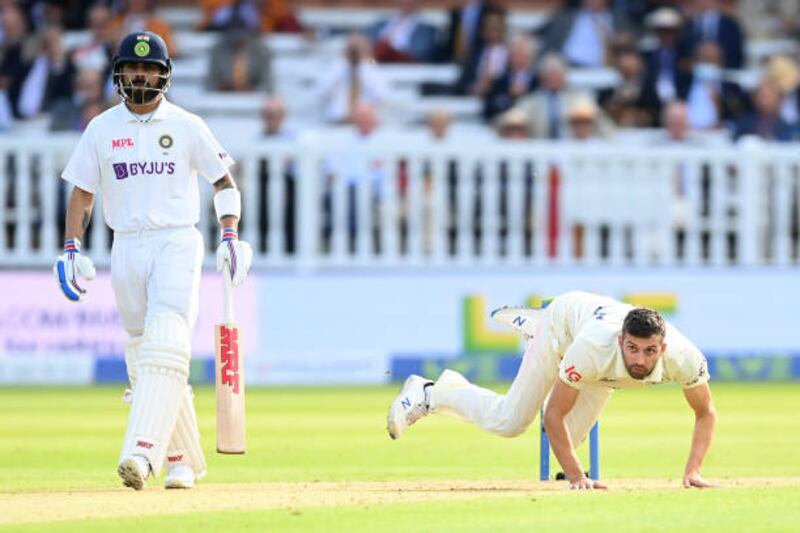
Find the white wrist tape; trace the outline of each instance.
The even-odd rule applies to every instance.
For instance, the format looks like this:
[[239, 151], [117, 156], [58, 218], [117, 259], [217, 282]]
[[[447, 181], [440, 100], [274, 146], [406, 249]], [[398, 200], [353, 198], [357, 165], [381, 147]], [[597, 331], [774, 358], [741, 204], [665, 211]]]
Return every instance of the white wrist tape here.
[[231, 188], [227, 189], [224, 189], [216, 193], [213, 198], [216, 215], [218, 220], [220, 220], [226, 216], [234, 216], [238, 218], [241, 218], [241, 197], [240, 192], [236, 189]]

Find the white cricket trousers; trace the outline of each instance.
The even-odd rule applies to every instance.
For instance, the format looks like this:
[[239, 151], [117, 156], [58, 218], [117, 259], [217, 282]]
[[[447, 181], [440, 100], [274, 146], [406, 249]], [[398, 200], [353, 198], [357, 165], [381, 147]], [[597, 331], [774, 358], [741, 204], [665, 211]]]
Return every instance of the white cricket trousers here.
[[200, 279], [203, 255], [203, 241], [200, 232], [193, 226], [134, 232], [115, 232], [111, 258], [111, 280], [123, 326], [131, 337], [137, 337], [143, 334], [146, 318], [165, 313], [176, 313], [185, 319], [191, 336], [197, 317]]
[[[508, 392], [502, 395], [470, 383], [460, 374], [446, 369], [430, 389], [430, 412], [450, 415], [472, 422], [486, 431], [507, 437], [517, 436], [525, 431], [540, 411], [558, 376], [559, 364], [567, 347], [551, 326], [552, 316], [555, 310], [548, 307], [545, 311], [534, 336], [527, 345], [520, 368]], [[566, 419], [568, 429], [574, 447], [584, 441], [597, 418], [609, 399], [613, 389], [600, 386], [585, 386], [581, 390], [575, 405]]]

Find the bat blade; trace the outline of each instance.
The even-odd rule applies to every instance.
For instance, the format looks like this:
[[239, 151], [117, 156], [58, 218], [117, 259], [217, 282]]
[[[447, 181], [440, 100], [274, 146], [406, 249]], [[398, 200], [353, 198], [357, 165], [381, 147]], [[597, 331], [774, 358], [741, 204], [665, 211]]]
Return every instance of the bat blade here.
[[225, 323], [216, 325], [215, 331], [216, 361], [215, 367], [216, 372], [217, 436], [217, 452], [225, 454], [244, 454], [246, 449], [245, 430], [245, 386], [243, 356], [240, 346], [240, 333], [237, 323]]

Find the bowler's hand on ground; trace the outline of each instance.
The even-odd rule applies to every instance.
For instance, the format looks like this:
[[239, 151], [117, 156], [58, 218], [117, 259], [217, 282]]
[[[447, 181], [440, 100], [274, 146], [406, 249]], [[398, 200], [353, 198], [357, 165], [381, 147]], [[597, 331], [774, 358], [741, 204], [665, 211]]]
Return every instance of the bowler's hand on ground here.
[[80, 241], [77, 239], [70, 239], [65, 242], [64, 253], [57, 258], [53, 268], [54, 274], [64, 295], [71, 301], [81, 301], [86, 291], [78, 282], [78, 274], [86, 280], [90, 281], [96, 277], [96, 270], [91, 259], [87, 256], [81, 254], [80, 249]]
[[593, 480], [586, 477], [582, 477], [575, 480], [571, 480], [568, 487], [569, 490], [606, 490], [609, 488], [605, 484], [599, 481]]
[[716, 486], [711, 483], [706, 481], [700, 476], [699, 472], [687, 473], [683, 478], [683, 484], [684, 488], [690, 488], [694, 487], [699, 488], [713, 488]]

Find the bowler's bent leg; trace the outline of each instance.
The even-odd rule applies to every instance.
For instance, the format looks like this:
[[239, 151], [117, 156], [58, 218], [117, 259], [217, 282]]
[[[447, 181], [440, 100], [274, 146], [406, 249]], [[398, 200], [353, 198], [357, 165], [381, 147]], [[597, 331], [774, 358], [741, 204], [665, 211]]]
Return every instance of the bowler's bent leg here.
[[429, 410], [433, 413], [443, 413], [469, 421], [489, 432], [508, 437], [518, 436], [529, 426], [541, 408], [557, 376], [558, 368], [558, 359], [549, 347], [551, 342], [546, 333], [549, 329], [549, 319], [544, 319], [539, 330], [545, 334], [536, 335], [529, 341], [518, 373], [507, 393], [503, 395], [470, 383], [460, 374], [451, 370], [445, 370], [435, 384], [430, 387]]

